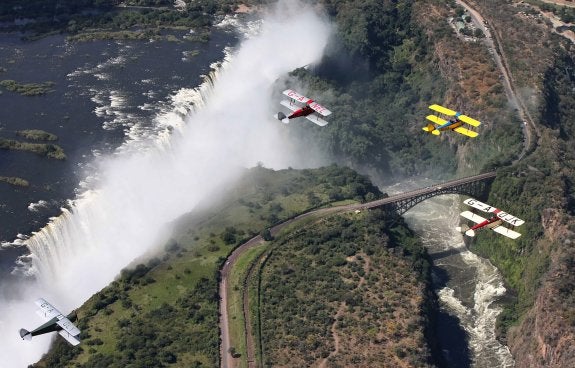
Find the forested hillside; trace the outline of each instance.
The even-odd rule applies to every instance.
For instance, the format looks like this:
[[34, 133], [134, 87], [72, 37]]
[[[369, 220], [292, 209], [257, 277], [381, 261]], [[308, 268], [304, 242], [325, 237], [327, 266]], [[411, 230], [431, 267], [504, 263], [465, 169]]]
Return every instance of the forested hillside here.
[[382, 366], [423, 367], [432, 365], [433, 360], [427, 337], [431, 326], [429, 310], [433, 309], [430, 285], [430, 264], [423, 247], [402, 224], [389, 228], [385, 217], [377, 210], [367, 212], [330, 217], [276, 240], [260, 271], [260, 316], [263, 366], [268, 367], [305, 367], [316, 366], [369, 367]]
[[[458, 38], [447, 19], [456, 15], [456, 8], [448, 6], [445, 1], [378, 1], [320, 0], [337, 25], [337, 32], [322, 62], [313, 68], [297, 70], [291, 75], [310, 90], [304, 91], [333, 109], [329, 129], [320, 130], [314, 138], [341, 162], [369, 173], [380, 183], [407, 176], [422, 175], [442, 178], [454, 176], [457, 170], [469, 174], [477, 171], [477, 162], [495, 165], [500, 162], [509, 162], [520, 153], [522, 137], [518, 119], [508, 107], [495, 65], [486, 49], [478, 42], [466, 42]], [[481, 139], [470, 140], [455, 134], [443, 133], [441, 137], [429, 136], [421, 130], [430, 111], [427, 107], [433, 103], [439, 103], [464, 112], [484, 122], [480, 130]]]

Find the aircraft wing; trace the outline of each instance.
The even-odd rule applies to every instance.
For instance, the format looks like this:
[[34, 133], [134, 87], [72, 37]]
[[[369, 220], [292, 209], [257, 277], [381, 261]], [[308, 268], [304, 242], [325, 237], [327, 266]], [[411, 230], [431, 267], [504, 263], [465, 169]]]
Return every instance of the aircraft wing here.
[[62, 314], [58, 311], [58, 310], [45, 300], [41, 298], [40, 298], [35, 301], [35, 302], [40, 308], [36, 313], [40, 316], [47, 321], [48, 321]]
[[299, 109], [301, 107], [299, 107], [295, 104], [294, 103], [287, 100], [283, 100], [279, 103], [282, 105], [286, 107], [292, 111], [295, 111]]
[[447, 121], [435, 115], [430, 115], [426, 116], [426, 119], [432, 122], [441, 126], [447, 123]]
[[465, 115], [456, 115], [457, 119], [458, 119], [463, 122], [473, 126], [476, 127], [480, 125], [481, 123], [480, 121], [476, 120]]
[[326, 108], [322, 106], [316, 102], [313, 102], [308, 105], [312, 108], [312, 109], [323, 116], [327, 116], [331, 114], [332, 112]]
[[438, 112], [448, 116], [455, 116], [457, 112], [452, 110], [436, 104], [434, 104], [429, 106], [430, 109]]
[[307, 104], [311, 103], [314, 101], [310, 99], [302, 95], [301, 95], [294, 91], [290, 89], [286, 89], [288, 90], [283, 91], [283, 94], [289, 97], [294, 100]]
[[474, 138], [478, 136], [478, 133], [464, 128], [462, 127], [457, 127], [452, 130], [458, 133], [469, 137]]
[[521, 234], [514, 231], [506, 228], [502, 226], [498, 226], [494, 228], [491, 229], [494, 231], [500, 234], [512, 239], [516, 239], [521, 236]]
[[71, 344], [75, 346], [80, 344], [79, 336], [81, 331], [67, 318], [62, 315], [60, 320], [56, 322], [63, 329], [58, 333], [64, 338]]
[[59, 333], [62, 337], [68, 341], [71, 345], [75, 346], [79, 345], [81, 341], [79, 339], [78, 335], [75, 336], [71, 334], [64, 330], [59, 331]]
[[470, 206], [485, 212], [494, 212], [498, 209], [497, 208], [481, 202], [477, 200], [472, 198], [467, 198], [463, 203]]
[[499, 212], [496, 212], [497, 217], [506, 222], [514, 226], [520, 226], [522, 225], [526, 222], [508, 213], [501, 211], [497, 211]]
[[316, 115], [315, 114], [311, 114], [311, 115], [306, 116], [307, 119], [318, 125], [323, 127], [324, 126], [328, 124], [328, 122], [322, 119]]
[[476, 223], [480, 223], [486, 221], [486, 219], [469, 211], [465, 211], [460, 213], [461, 216]]

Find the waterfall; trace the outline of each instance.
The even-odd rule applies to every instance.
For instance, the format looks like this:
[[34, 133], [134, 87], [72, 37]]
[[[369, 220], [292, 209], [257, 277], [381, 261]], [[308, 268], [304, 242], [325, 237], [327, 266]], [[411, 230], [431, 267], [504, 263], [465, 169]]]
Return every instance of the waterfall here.
[[[30, 236], [26, 243], [31, 253], [27, 268], [19, 268], [21, 272], [34, 275], [34, 279], [0, 291], [0, 327], [3, 332], [0, 342], [1, 367], [22, 367], [35, 361], [47, 350], [51, 336], [37, 336], [30, 342], [21, 341], [17, 332], [20, 327], [33, 328], [41, 322], [35, 318], [33, 300], [44, 296], [65, 313], [81, 304], [112, 281], [121, 270], [136, 258], [164, 241], [169, 233], [169, 223], [190, 210], [201, 201], [218, 195], [216, 188], [231, 184], [245, 167], [253, 166], [259, 161], [272, 168], [305, 167], [316, 159], [286, 138], [285, 126], [271, 118], [278, 108], [278, 101], [272, 97], [272, 84], [293, 69], [315, 62], [322, 56], [330, 31], [329, 25], [309, 7], [292, 1], [280, 2], [281, 10], [265, 19], [257, 36], [244, 40], [237, 50], [230, 50], [229, 55], [197, 89], [180, 91], [174, 95], [172, 111], [156, 117], [158, 130], [152, 131], [134, 125], [127, 133], [128, 140], [115, 154], [99, 157], [94, 164], [96, 174], [88, 176], [83, 186], [85, 190], [43, 228]], [[314, 35], [301, 43], [300, 34]]]

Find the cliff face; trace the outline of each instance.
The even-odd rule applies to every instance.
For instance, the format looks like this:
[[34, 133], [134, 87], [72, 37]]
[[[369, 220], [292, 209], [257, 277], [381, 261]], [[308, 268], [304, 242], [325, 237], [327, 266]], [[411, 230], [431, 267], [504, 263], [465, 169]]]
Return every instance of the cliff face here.
[[575, 367], [575, 311], [573, 307], [575, 284], [575, 274], [573, 270], [575, 263], [575, 233], [568, 228], [574, 224], [573, 218], [565, 215], [556, 209], [548, 208], [542, 214], [542, 224], [545, 231], [545, 237], [544, 244], [552, 244], [549, 269], [543, 277], [533, 307], [529, 309], [519, 325], [510, 329], [509, 334], [509, 346], [516, 360], [517, 367]]

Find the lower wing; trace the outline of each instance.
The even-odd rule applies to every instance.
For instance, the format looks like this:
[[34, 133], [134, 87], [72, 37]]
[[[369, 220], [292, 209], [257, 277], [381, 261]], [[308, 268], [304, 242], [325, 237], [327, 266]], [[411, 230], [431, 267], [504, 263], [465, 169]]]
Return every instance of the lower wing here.
[[320, 126], [325, 126], [329, 123], [328, 122], [320, 118], [316, 115], [315, 114], [311, 114], [311, 115], [306, 116], [307, 119]]
[[460, 213], [461, 216], [476, 223], [480, 223], [486, 221], [486, 219], [480, 216], [469, 211], [465, 211]]
[[435, 115], [429, 115], [425, 118], [432, 122], [439, 125], [443, 125], [447, 123], [447, 121]]
[[469, 137], [474, 138], [478, 136], [478, 133], [461, 127], [459, 127], [452, 130], [458, 133]]
[[457, 119], [475, 127], [479, 126], [481, 123], [480, 121], [476, 120], [465, 115], [460, 115], [456, 117], [458, 118]]
[[498, 226], [494, 228], [491, 229], [494, 231], [500, 234], [512, 239], [516, 239], [521, 236], [521, 234], [509, 229], [502, 226]]
[[80, 344], [79, 335], [73, 336], [75, 335], [72, 335], [68, 332], [64, 330], [62, 330], [58, 332], [62, 337], [68, 341], [71, 345], [76, 346]]
[[279, 103], [282, 105], [286, 107], [292, 111], [296, 111], [296, 110], [300, 109], [300, 107], [296, 105], [296, 104], [286, 100], [283, 100]]

